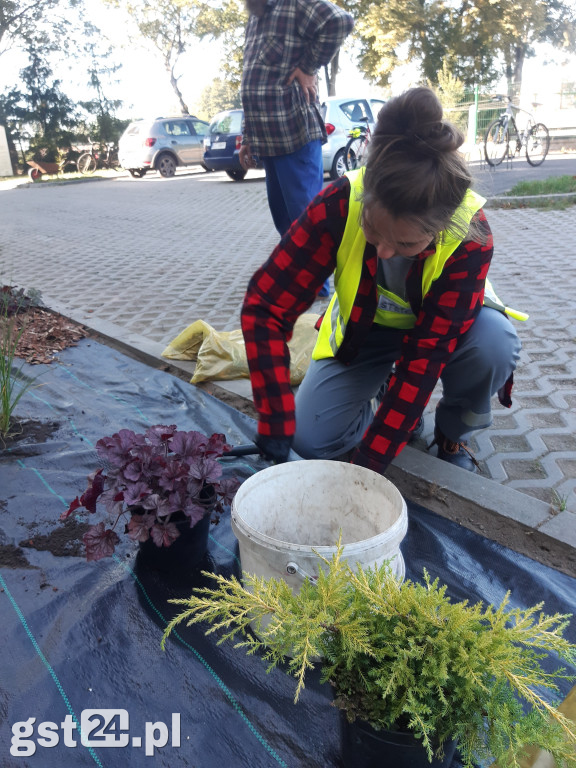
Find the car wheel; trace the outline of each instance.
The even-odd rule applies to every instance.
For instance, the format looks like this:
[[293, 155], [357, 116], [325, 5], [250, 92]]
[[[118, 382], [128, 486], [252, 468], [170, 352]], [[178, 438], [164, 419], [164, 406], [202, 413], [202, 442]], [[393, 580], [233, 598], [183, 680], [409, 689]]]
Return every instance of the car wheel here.
[[129, 169], [129, 172], [132, 177], [137, 178], [142, 178], [146, 174], [146, 170], [144, 169]]
[[341, 148], [334, 157], [330, 174], [331, 179], [335, 180], [343, 176], [346, 172], [345, 155], [345, 149]]
[[156, 168], [162, 177], [167, 178], [173, 177], [175, 175], [177, 164], [176, 166], [176, 162], [172, 156], [168, 154], [161, 154], [156, 163]]
[[226, 170], [226, 174], [234, 181], [241, 181], [246, 177], [247, 171], [243, 169], [229, 169], [231, 170]]

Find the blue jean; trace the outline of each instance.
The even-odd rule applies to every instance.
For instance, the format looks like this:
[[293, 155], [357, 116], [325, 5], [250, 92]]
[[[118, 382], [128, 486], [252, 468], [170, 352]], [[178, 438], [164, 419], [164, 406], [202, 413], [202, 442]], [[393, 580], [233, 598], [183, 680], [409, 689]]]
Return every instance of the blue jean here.
[[296, 151], [285, 155], [262, 157], [265, 170], [268, 201], [274, 224], [280, 236], [284, 235], [292, 224], [303, 212], [312, 199], [321, 191], [323, 184], [323, 171], [321, 141], [317, 140], [308, 143]]
[[[296, 151], [285, 155], [261, 157], [266, 173], [266, 183], [269, 206], [276, 230], [282, 236], [287, 232], [291, 225], [303, 212], [312, 199], [323, 189], [323, 170], [321, 140], [315, 140], [305, 145]], [[323, 288], [329, 293], [329, 283], [327, 279]]]
[[[400, 355], [402, 340], [406, 332], [392, 329], [372, 330], [358, 355], [348, 366], [333, 358], [312, 360], [296, 395], [296, 432], [293, 448], [304, 459], [333, 459], [356, 447], [374, 416], [373, 401], [386, 381], [393, 365]], [[499, 310], [483, 307], [470, 330], [461, 337], [441, 376], [443, 394], [436, 411], [436, 423], [445, 436], [455, 442], [467, 438], [471, 432], [489, 426], [492, 421], [490, 399], [504, 384], [516, 367], [521, 345], [512, 323]]]

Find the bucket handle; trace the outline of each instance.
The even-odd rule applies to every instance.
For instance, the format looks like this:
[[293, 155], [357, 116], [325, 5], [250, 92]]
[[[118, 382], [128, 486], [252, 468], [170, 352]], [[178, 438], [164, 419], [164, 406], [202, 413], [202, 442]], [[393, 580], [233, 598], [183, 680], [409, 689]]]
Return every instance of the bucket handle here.
[[291, 561], [286, 564], [286, 572], [291, 575], [299, 575], [303, 580], [308, 579], [312, 584], [316, 584], [318, 579], [312, 575], [303, 570], [297, 563]]

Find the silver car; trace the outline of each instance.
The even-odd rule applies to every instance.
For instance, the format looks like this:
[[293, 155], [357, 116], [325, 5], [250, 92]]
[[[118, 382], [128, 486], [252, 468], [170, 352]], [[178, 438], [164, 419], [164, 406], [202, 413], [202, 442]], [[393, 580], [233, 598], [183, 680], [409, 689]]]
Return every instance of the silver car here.
[[379, 112], [386, 102], [375, 98], [352, 98], [328, 97], [321, 106], [320, 110], [324, 120], [328, 136], [328, 142], [322, 146], [323, 164], [324, 172], [329, 174], [333, 180], [341, 176], [346, 172], [344, 158], [346, 145], [349, 139], [350, 130], [356, 126], [365, 124], [363, 118], [367, 118], [372, 131]]
[[156, 170], [165, 178], [174, 177], [177, 167], [199, 165], [207, 169], [203, 162], [204, 146], [204, 137], [208, 129], [208, 123], [193, 116], [185, 116], [170, 118], [158, 118], [154, 120], [137, 120], [131, 123], [125, 131], [119, 141], [119, 158], [121, 166], [130, 172], [133, 177], [141, 178], [150, 170]]

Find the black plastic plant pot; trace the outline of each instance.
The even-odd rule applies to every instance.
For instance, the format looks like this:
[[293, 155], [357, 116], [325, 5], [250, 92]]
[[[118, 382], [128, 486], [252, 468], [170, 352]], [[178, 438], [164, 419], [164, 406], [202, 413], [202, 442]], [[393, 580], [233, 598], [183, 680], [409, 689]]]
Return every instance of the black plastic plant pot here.
[[360, 719], [350, 724], [342, 712], [341, 720], [343, 768], [414, 768], [450, 768], [456, 749], [456, 741], [444, 743], [444, 760], [433, 759], [430, 763], [427, 753], [420, 740], [416, 739], [410, 732], [401, 731], [376, 730]]
[[201, 493], [202, 500], [206, 505], [206, 515], [190, 529], [190, 520], [182, 513], [176, 513], [171, 520], [176, 526], [180, 534], [169, 547], [158, 547], [151, 538], [140, 544], [138, 556], [139, 566], [163, 574], [177, 576], [185, 576], [197, 570], [201, 565], [207, 554], [211, 515], [216, 502], [216, 497], [213, 487], [205, 487]]

